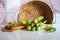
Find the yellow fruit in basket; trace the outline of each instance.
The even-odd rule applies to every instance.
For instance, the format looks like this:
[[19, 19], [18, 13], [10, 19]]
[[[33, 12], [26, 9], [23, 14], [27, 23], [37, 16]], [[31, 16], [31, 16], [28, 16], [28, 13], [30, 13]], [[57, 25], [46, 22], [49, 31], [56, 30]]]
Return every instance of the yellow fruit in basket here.
[[23, 19], [22, 19], [21, 23], [23, 24], [27, 24], [27, 20]]
[[40, 26], [43, 26], [44, 22], [40, 22]]

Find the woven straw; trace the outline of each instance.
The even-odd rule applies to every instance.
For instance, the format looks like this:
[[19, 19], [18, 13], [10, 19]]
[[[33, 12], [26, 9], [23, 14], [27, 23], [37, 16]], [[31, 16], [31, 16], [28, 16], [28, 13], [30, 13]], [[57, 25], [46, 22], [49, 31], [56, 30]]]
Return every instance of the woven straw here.
[[33, 1], [29, 2], [23, 5], [21, 9], [19, 11], [18, 16], [18, 20], [20, 23], [21, 19], [32, 20], [32, 21], [36, 18], [40, 16], [44, 16], [43, 22], [45, 20], [47, 20], [47, 24], [51, 24], [53, 21], [53, 13], [51, 9], [46, 3], [39, 1]]

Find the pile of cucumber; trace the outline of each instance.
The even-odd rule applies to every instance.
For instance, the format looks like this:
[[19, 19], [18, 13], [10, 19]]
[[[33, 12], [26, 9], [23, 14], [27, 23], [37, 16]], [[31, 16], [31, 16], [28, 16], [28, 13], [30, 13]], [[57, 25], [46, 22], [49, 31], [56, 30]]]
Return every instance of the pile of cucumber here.
[[[52, 24], [45, 24], [47, 21], [46, 19], [43, 23], [42, 21], [44, 18], [45, 17], [41, 16], [37, 18], [32, 22], [31, 19], [28, 23], [27, 30], [30, 31], [34, 31], [45, 30], [47, 32], [55, 32], [56, 30], [56, 28], [52, 27]], [[44, 24], [47, 25], [43, 28], [42, 28]]]
[[[24, 19], [21, 20], [21, 23], [27, 25], [27, 28], [25, 28], [29, 31], [36, 31], [45, 30], [47, 32], [55, 32], [56, 30], [56, 28], [52, 27], [52, 24], [46, 24], [45, 23], [48, 21], [46, 19], [43, 23], [42, 21], [44, 18], [45, 17], [41, 16], [37, 18], [33, 21], [29, 20], [31, 21], [28, 21]], [[12, 21], [7, 24], [16, 24], [16, 22], [17, 21], [13, 20]], [[43, 29], [44, 23], [45, 24], [46, 25]]]
[[32, 23], [28, 25], [27, 28], [28, 31], [38, 31], [42, 29], [42, 26], [41, 28], [38, 22], [38, 24]]
[[41, 20], [45, 18], [42, 16], [41, 16], [37, 18], [33, 21], [29, 20], [31, 21], [28, 21], [28, 23], [27, 30], [30, 31], [38, 31], [42, 29], [43, 24], [47, 23], [45, 22], [47, 21], [42, 22]]

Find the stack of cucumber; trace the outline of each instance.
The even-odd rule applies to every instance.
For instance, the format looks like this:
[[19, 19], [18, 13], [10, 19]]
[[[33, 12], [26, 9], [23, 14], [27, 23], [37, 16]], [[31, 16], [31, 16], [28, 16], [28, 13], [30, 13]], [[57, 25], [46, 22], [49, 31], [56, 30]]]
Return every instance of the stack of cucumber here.
[[47, 21], [41, 22], [42, 18], [43, 20], [44, 18], [45, 17], [41, 16], [37, 18], [32, 22], [31, 20], [29, 21], [28, 22], [27, 30], [30, 31], [38, 31], [42, 29], [43, 24], [47, 23], [45, 22]]
[[27, 28], [28, 31], [38, 31], [42, 29], [42, 27], [40, 27], [39, 23], [37, 24], [32, 23], [28, 25]]

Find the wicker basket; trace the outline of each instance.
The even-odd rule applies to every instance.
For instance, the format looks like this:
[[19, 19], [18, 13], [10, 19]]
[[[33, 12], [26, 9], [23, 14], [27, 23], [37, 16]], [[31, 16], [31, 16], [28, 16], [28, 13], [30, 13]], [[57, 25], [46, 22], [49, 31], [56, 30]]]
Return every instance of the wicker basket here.
[[44, 16], [44, 19], [41, 21], [47, 20], [47, 24], [51, 24], [53, 21], [53, 13], [51, 9], [46, 3], [39, 1], [31, 1], [23, 5], [21, 9], [19, 10], [18, 17], [18, 21], [20, 24], [21, 19], [32, 20], [32, 21], [36, 18], [40, 16]]

